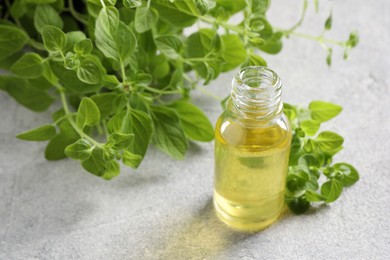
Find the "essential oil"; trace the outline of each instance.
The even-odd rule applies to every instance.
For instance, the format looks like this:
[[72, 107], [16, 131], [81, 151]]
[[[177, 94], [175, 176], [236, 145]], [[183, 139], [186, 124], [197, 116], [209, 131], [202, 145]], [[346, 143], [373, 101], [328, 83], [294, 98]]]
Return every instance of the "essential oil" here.
[[237, 76], [233, 79], [231, 97], [227, 103], [226, 109], [219, 119], [216, 126], [215, 153], [214, 206], [219, 218], [229, 226], [233, 228], [245, 231], [255, 231], [260, 230], [270, 225], [278, 218], [284, 207], [284, 194], [291, 140], [291, 130], [287, 120], [283, 113], [283, 106], [281, 100], [281, 82], [276, 73], [264, 67], [246, 67], [239, 72]]

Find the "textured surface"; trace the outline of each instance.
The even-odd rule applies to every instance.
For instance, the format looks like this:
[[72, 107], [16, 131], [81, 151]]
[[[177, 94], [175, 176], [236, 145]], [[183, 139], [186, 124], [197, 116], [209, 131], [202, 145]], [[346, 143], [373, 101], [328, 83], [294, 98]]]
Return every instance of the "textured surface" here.
[[[124, 169], [121, 175], [108, 183], [82, 171], [77, 162], [66, 160], [55, 163], [45, 161], [43, 157], [44, 144], [22, 142], [14, 138], [14, 134], [46, 122], [49, 112], [39, 114], [30, 112], [18, 105], [4, 93], [0, 94], [0, 259], [282, 259], [390, 259], [390, 158], [388, 153], [390, 145], [390, 73], [390, 2], [386, 0], [370, 1], [345, 0], [334, 2], [334, 29], [330, 36], [345, 39], [350, 29], [358, 28], [362, 40], [348, 62], [343, 61], [340, 52], [336, 49], [332, 69], [325, 65], [326, 53], [315, 43], [296, 38], [285, 41], [285, 47], [280, 56], [268, 57], [270, 67], [279, 73], [285, 84], [284, 101], [306, 104], [313, 99], [327, 100], [343, 105], [344, 111], [337, 119], [325, 125], [345, 136], [345, 149], [336, 158], [353, 163], [360, 172], [362, 180], [342, 194], [341, 200], [329, 206], [322, 206], [303, 216], [286, 215], [274, 225], [258, 234], [240, 234], [228, 229], [215, 218], [211, 205], [213, 162], [213, 144], [192, 144], [186, 160], [177, 163], [152, 148], [139, 171]], [[274, 1], [270, 17], [277, 26], [285, 27], [297, 20], [298, 1]], [[194, 99], [215, 122], [221, 111], [218, 102], [198, 93]], [[311, 14], [302, 30], [319, 32], [329, 9], [326, 1], [320, 1], [323, 8], [319, 15]], [[222, 96], [228, 93], [233, 72], [222, 76], [208, 87], [210, 91]]]

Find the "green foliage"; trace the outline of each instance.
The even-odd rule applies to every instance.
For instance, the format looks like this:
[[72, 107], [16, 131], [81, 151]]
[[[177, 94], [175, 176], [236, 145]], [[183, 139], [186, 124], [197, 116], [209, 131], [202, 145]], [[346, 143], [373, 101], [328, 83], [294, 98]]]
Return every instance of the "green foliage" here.
[[331, 131], [323, 131], [317, 134], [322, 122], [328, 121], [340, 113], [342, 109], [341, 106], [327, 102], [317, 101], [310, 102], [309, 109], [301, 108], [288, 104], [284, 104], [284, 111], [290, 121], [293, 131], [292, 144], [289, 163], [289, 171], [286, 186], [286, 200], [287, 204], [292, 211], [297, 214], [301, 214], [305, 212], [309, 209], [312, 202], [322, 202], [331, 203], [338, 199], [342, 192], [344, 187], [351, 186], [359, 180], [359, 175], [356, 169], [348, 163], [340, 163], [332, 164], [333, 156], [342, 149], [342, 145], [344, 141], [343, 137], [336, 133]]
[[[176, 159], [184, 159], [190, 141], [210, 142], [214, 137], [213, 126], [204, 113], [190, 100], [191, 90], [202, 84], [207, 84], [224, 72], [248, 65], [263, 66], [267, 64], [261, 53], [281, 53], [284, 39], [296, 36], [316, 41], [328, 51], [327, 63], [331, 63], [333, 46], [343, 47], [345, 59], [360, 40], [357, 33], [352, 31], [346, 43], [326, 38], [324, 33], [331, 29], [332, 21], [331, 15], [325, 22], [325, 30], [319, 37], [294, 32], [303, 21], [307, 6], [306, 0], [301, 18], [297, 24], [286, 30], [274, 28], [266, 18], [271, 0], [182, 0], [178, 1], [156, 0], [149, 1], [133, 0], [98, 0], [78, 1], [76, 10], [70, 1], [65, 8], [63, 0], [17, 0], [1, 2], [2, 12], [0, 27], [0, 67], [6, 70], [7, 75], [0, 75], [0, 90], [5, 91], [24, 107], [38, 112], [47, 110], [56, 98], [61, 100], [62, 108], [53, 114], [53, 122], [16, 136], [21, 139], [31, 141], [48, 141], [44, 156], [49, 160], [59, 160], [67, 157], [79, 161], [84, 169], [92, 174], [108, 180], [118, 175], [120, 171], [119, 160], [127, 167], [139, 168], [151, 144]], [[322, 201], [331, 202], [338, 198], [344, 187], [353, 185], [360, 177], [354, 167], [346, 163], [331, 164], [332, 158], [342, 148], [343, 138], [334, 132], [326, 131], [318, 133], [321, 123], [331, 119], [341, 112], [341, 107], [327, 102], [313, 101], [306, 110], [285, 104], [285, 112], [293, 124], [294, 131], [287, 184], [286, 201], [294, 212], [303, 213], [310, 207], [310, 203]], [[229, 17], [240, 12], [243, 19], [236, 24], [229, 23]], [[198, 30], [189, 35], [183, 33], [187, 27], [194, 25], [198, 20]], [[325, 176], [326, 180], [320, 187], [319, 176]]]
[[55, 135], [56, 134], [56, 130], [54, 126], [52, 125], [43, 125], [43, 126], [24, 132], [17, 135], [16, 137], [23, 140], [32, 141], [44, 141], [52, 139]]
[[22, 30], [18, 28], [13, 26], [5, 25], [0, 24], [0, 60], [1, 60], [19, 51], [24, 47], [28, 40], [28, 35]]
[[23, 56], [12, 65], [11, 70], [14, 74], [22, 78], [36, 78], [40, 77], [43, 73], [43, 61], [40, 55], [39, 55], [35, 53], [25, 53]]

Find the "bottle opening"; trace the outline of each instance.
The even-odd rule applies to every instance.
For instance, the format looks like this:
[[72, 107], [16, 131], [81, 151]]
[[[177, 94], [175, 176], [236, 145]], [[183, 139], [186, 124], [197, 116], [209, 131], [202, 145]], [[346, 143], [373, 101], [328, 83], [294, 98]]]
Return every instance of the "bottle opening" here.
[[281, 100], [281, 89], [282, 83], [278, 75], [270, 69], [260, 66], [250, 66], [248, 67], [242, 68], [234, 78], [232, 84], [232, 90], [231, 94], [232, 102], [237, 111], [242, 115], [260, 120], [269, 120], [281, 114], [283, 106]]

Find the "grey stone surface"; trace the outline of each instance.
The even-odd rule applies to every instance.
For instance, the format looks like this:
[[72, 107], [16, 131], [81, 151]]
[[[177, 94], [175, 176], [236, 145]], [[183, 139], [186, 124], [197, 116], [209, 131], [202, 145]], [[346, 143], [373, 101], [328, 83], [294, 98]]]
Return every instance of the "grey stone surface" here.
[[[151, 148], [139, 171], [123, 168], [120, 176], [109, 182], [97, 178], [83, 171], [75, 161], [65, 160], [55, 163], [45, 161], [43, 154], [45, 144], [23, 142], [14, 138], [14, 134], [47, 122], [50, 112], [33, 113], [18, 105], [4, 93], [0, 93], [0, 259], [390, 259], [390, 159], [389, 154], [390, 140], [390, 75], [390, 2], [386, 0], [369, 1], [346, 0], [333, 2], [334, 29], [329, 36], [344, 39], [352, 28], [360, 29], [361, 41], [357, 49], [353, 51], [349, 61], [343, 61], [341, 52], [336, 49], [332, 69], [325, 65], [326, 53], [315, 43], [295, 37], [285, 41], [283, 53], [276, 56], [267, 56], [270, 67], [279, 73], [284, 82], [284, 101], [305, 104], [314, 99], [328, 100], [343, 105], [344, 113], [324, 126], [345, 136], [345, 149], [336, 158], [350, 162], [360, 171], [361, 180], [343, 193], [340, 200], [329, 206], [321, 206], [302, 216], [287, 214], [271, 227], [258, 234], [243, 234], [232, 231], [218, 221], [214, 215], [211, 203], [213, 167], [213, 143], [192, 144], [186, 160], [177, 162]], [[284, 28], [298, 19], [298, 1], [279, 1], [274, 1], [269, 17], [277, 25]], [[312, 10], [302, 31], [319, 32], [330, 8], [328, 2], [320, 1], [322, 11], [317, 16]], [[214, 122], [221, 111], [217, 101], [196, 92], [193, 101], [201, 106]], [[234, 72], [223, 75], [206, 88], [219, 96], [227, 95]]]

